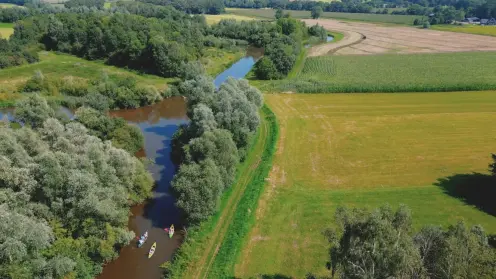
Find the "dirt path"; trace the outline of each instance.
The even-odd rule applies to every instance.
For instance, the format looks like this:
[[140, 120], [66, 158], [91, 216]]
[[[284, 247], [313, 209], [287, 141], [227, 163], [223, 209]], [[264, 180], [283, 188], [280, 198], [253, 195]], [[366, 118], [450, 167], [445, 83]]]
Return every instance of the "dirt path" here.
[[[430, 53], [453, 52], [482, 51], [496, 51], [496, 37], [441, 31], [400, 26], [383, 26], [374, 24], [357, 22], [345, 22], [337, 20], [328, 19], [310, 20], [303, 20], [309, 25], [318, 24], [329, 30], [334, 30], [345, 33], [345, 38], [339, 42], [321, 45], [310, 50], [309, 56], [327, 55], [330, 51], [338, 55], [353, 55], [360, 54], [365, 55], [391, 53]], [[364, 34], [365, 39], [360, 41], [354, 33]]]
[[189, 266], [188, 270], [184, 275], [185, 278], [193, 278], [202, 279], [208, 277], [208, 272], [222, 243], [236, 210], [237, 205], [243, 195], [244, 191], [249, 183], [260, 161], [261, 156], [265, 149], [265, 145], [267, 144], [267, 137], [269, 132], [268, 125], [269, 125], [265, 119], [264, 115], [261, 115], [261, 124], [259, 130], [258, 139], [240, 171], [241, 173], [234, 187], [234, 192], [232, 193], [226, 206], [223, 210], [214, 230], [211, 234], [211, 238], [206, 241], [205, 248], [199, 256], [198, 254], [198, 260]]
[[329, 54], [334, 52], [342, 48], [358, 43], [363, 39], [363, 35], [357, 32], [351, 31], [342, 31], [343, 35], [344, 35], [343, 39], [336, 43], [327, 43], [315, 46], [309, 49], [308, 57], [317, 56], [321, 56]]

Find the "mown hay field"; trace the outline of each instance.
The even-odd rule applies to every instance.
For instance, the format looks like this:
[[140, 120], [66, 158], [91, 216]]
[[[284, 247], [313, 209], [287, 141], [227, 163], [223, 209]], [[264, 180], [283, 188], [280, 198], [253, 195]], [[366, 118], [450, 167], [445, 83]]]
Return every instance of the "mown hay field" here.
[[464, 25], [460, 26], [454, 25], [432, 25], [431, 29], [443, 31], [466, 33], [481, 35], [496, 36], [496, 26], [491, 26], [469, 25]]
[[405, 55], [392, 54], [380, 55], [360, 55], [338, 56], [312, 57], [307, 58], [303, 69], [295, 78], [279, 81], [261, 82], [260, 86], [264, 91], [275, 92], [329, 93], [336, 92], [408, 92], [451, 91], [483, 90], [496, 89], [496, 68], [486, 67], [481, 65], [496, 65], [496, 54], [492, 52], [466, 52], [462, 53], [415, 54]]
[[269, 181], [256, 212], [257, 223], [247, 239], [236, 267], [235, 278], [248, 278], [257, 274], [272, 275], [278, 274], [283, 278], [303, 278], [307, 271], [329, 276], [326, 269], [327, 255], [327, 244], [321, 233], [327, 227], [332, 226], [334, 212], [338, 206], [375, 208], [388, 203], [395, 209], [401, 204], [407, 204], [412, 211], [413, 224], [416, 229], [425, 224], [432, 224], [446, 226], [462, 219], [469, 224], [481, 224], [489, 233], [496, 233], [496, 218], [445, 192], [457, 181], [455, 175], [468, 174], [469, 179], [474, 171], [487, 174], [488, 165], [491, 161], [491, 153], [496, 151], [496, 130], [488, 129], [496, 120], [496, 91], [484, 92], [365, 94], [277, 94], [265, 96], [266, 101], [275, 113], [280, 125], [280, 137]]
[[204, 15], [206, 19], [207, 23], [211, 25], [217, 23], [223, 19], [232, 19], [236, 20], [241, 21], [255, 20], [257, 18], [253, 17], [246, 16], [231, 14], [220, 14], [218, 15]]
[[[394, 24], [413, 25], [414, 20], [417, 18], [421, 18], [420, 16], [406, 15], [377, 14], [354, 13], [324, 12], [320, 18], [329, 18], [345, 20], [362, 21], [380, 23]], [[229, 14], [233, 14], [251, 17], [273, 19], [275, 15], [275, 10], [271, 9], [253, 9], [231, 8], [225, 9]], [[286, 13], [290, 13], [292, 17], [299, 18], [311, 18], [311, 14], [310, 11], [303, 11], [285, 10]]]
[[13, 35], [14, 30], [14, 28], [13, 30], [14, 24], [12, 23], [0, 23], [0, 38], [8, 39], [9, 38], [12, 33]]

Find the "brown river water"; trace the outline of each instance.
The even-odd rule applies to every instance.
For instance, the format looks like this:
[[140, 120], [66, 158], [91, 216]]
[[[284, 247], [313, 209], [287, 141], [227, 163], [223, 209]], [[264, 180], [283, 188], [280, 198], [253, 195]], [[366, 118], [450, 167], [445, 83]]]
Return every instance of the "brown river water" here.
[[[119, 257], [115, 260], [105, 265], [102, 272], [96, 279], [161, 279], [161, 270], [159, 266], [163, 263], [170, 260], [182, 241], [182, 226], [178, 210], [174, 205], [175, 201], [170, 192], [170, 183], [176, 171], [175, 167], [170, 159], [171, 143], [172, 136], [176, 132], [180, 125], [188, 123], [185, 100], [181, 97], [172, 97], [153, 105], [134, 109], [126, 109], [109, 112], [111, 116], [120, 117], [140, 128], [144, 136], [145, 143], [143, 149], [136, 155], [148, 159], [148, 169], [151, 173], [156, 183], [153, 192], [153, 197], [145, 203], [132, 207], [128, 226], [138, 237], [147, 231], [149, 235], [147, 241], [141, 248], [137, 248], [137, 240], [132, 241], [128, 246], [121, 249]], [[246, 56], [235, 63], [228, 69], [216, 77], [214, 84], [218, 87], [229, 77], [242, 78], [248, 73], [256, 62], [263, 54], [263, 50], [249, 47]], [[0, 120], [12, 119], [13, 108], [1, 108], [0, 113]], [[176, 227], [176, 232], [171, 239], [164, 230], [172, 224]], [[148, 251], [154, 242], [158, 243], [153, 258], [148, 259]], [[65, 108], [60, 110], [72, 118], [73, 112]]]

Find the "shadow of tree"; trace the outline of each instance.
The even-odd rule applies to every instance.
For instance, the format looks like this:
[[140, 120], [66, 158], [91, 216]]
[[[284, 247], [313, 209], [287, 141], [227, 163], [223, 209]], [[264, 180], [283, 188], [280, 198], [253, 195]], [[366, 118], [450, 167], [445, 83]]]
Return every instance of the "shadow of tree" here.
[[446, 193], [454, 197], [462, 199], [466, 203], [475, 206], [481, 210], [493, 216], [496, 216], [496, 204], [493, 199], [496, 195], [496, 178], [490, 175], [479, 173], [472, 173], [470, 174], [458, 174], [444, 178], [439, 179], [435, 185], [443, 188]]

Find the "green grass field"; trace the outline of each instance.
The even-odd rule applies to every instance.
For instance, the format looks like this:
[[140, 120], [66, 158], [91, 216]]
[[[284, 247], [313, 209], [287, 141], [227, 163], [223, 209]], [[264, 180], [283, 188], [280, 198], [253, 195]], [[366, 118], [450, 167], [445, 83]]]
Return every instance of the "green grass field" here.
[[470, 224], [481, 224], [489, 233], [496, 233], [496, 218], [444, 192], [444, 188], [436, 185], [439, 180], [456, 174], [485, 173], [491, 160], [491, 153], [496, 151], [496, 131], [489, 129], [496, 119], [496, 91], [488, 92], [416, 93], [386, 94], [278, 94], [265, 96], [266, 101], [276, 114], [280, 127], [280, 137], [271, 175], [256, 212], [257, 223], [247, 238], [241, 255], [236, 266], [235, 278], [248, 278], [259, 274], [270, 275], [278, 274], [282, 278], [303, 278], [307, 271], [329, 276], [326, 269], [327, 245], [321, 231], [332, 224], [334, 211], [339, 205], [373, 208], [389, 203], [393, 208], [405, 203], [412, 209], [414, 228], [427, 224], [437, 224], [445, 226], [463, 220]]
[[482, 35], [496, 36], [496, 26], [490, 26], [468, 25], [464, 25], [460, 26], [456, 25], [433, 25], [432, 24], [431, 29], [435, 30], [446, 31], [475, 34]]
[[[328, 18], [345, 20], [358, 21], [362, 21], [378, 23], [395, 24], [412, 25], [416, 18], [421, 18], [421, 16], [402, 15], [378, 14], [345, 13], [329, 12], [324, 12], [321, 18]], [[273, 19], [275, 14], [275, 10], [271, 9], [249, 9], [229, 8], [226, 9], [227, 13], [232, 14], [251, 17]], [[292, 17], [299, 18], [311, 18], [310, 11], [297, 11], [287, 10], [284, 12], [289, 12]]]
[[166, 88], [166, 82], [172, 80], [150, 75], [141, 75], [124, 69], [106, 65], [101, 62], [91, 61], [86, 60], [69, 55], [61, 54], [57, 54], [50, 52], [39, 52], [40, 62], [32, 64], [28, 64], [16, 67], [2, 69], [0, 72], [0, 92], [10, 92], [14, 91], [27, 80], [32, 77], [36, 70], [40, 70], [44, 75], [48, 76], [61, 78], [69, 76], [72, 76], [84, 79], [98, 79], [104, 72], [108, 74], [111, 79], [114, 76], [126, 76], [135, 78], [139, 84], [152, 85], [162, 89]]
[[12, 23], [0, 23], [0, 38], [4, 38], [8, 39], [9, 38], [12, 33], [13, 35], [14, 30], [14, 28], [13, 30], [14, 24]]
[[0, 8], [7, 8], [18, 7], [22, 7], [24, 6], [19, 6], [14, 4], [8, 3], [0, 3]]
[[412, 92], [485, 90], [496, 89], [496, 68], [486, 68], [482, 70], [481, 65], [491, 65], [496, 64], [496, 54], [492, 52], [468, 52], [464, 53], [418, 54], [403, 55], [393, 54], [379, 55], [311, 57], [306, 59], [305, 64], [300, 73], [295, 78], [278, 81], [262, 82], [255, 82], [262, 90], [270, 92], [287, 92], [285, 91], [308, 93], [353, 92]]

